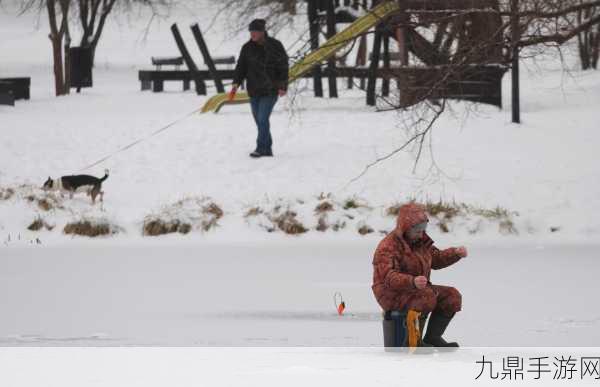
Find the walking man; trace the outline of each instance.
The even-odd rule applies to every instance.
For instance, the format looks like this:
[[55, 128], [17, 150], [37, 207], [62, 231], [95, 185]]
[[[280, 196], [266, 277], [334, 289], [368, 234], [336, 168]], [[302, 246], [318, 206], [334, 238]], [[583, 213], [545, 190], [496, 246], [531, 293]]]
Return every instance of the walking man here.
[[236, 67], [231, 93], [232, 97], [245, 79], [246, 87], [250, 99], [252, 112], [258, 131], [256, 149], [249, 155], [254, 158], [266, 156], [273, 156], [272, 147], [272, 139], [270, 131], [270, 116], [279, 96], [282, 97], [287, 93], [288, 73], [289, 67], [287, 54], [281, 42], [269, 36], [266, 31], [266, 21], [262, 19], [255, 19], [249, 24], [250, 39], [241, 49]]

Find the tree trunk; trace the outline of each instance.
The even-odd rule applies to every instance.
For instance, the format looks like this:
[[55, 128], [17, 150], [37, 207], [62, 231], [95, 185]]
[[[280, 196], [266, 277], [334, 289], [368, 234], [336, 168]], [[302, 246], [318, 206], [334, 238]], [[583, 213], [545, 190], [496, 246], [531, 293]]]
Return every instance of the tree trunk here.
[[[62, 48], [62, 42], [64, 30], [59, 28], [57, 24], [56, 5], [56, 0], [47, 0], [46, 5], [48, 13], [50, 29], [49, 39], [51, 40], [53, 56], [53, 67], [55, 83], [55, 95], [59, 96], [64, 94], [64, 80]], [[63, 20], [61, 27], [65, 25]]]
[[62, 43], [62, 39], [60, 36], [50, 38], [52, 43], [53, 55], [53, 66], [55, 82], [55, 95], [58, 96], [64, 95], [64, 85], [63, 68]]
[[578, 51], [582, 70], [587, 70], [589, 67], [590, 63], [589, 59], [589, 54], [586, 46], [584, 43], [583, 34], [584, 36], [585, 32], [583, 32], [577, 35], [578, 45]]
[[[81, 47], [89, 47], [91, 50], [91, 58], [92, 66], [94, 66], [96, 49], [104, 28], [106, 20], [113, 8], [117, 0], [79, 0], [80, 4], [79, 10], [80, 14], [79, 18], [84, 32], [80, 44]], [[96, 26], [96, 21], [98, 22]]]
[[71, 73], [70, 75], [71, 64], [70, 49], [71, 39], [68, 27], [65, 34], [64, 53], [64, 94], [70, 94], [71, 84]]
[[[338, 98], [337, 83], [336, 66], [335, 55], [330, 59], [328, 61], [328, 66], [329, 76], [328, 80], [329, 92], [329, 98]], [[333, 37], [336, 33], [335, 7], [334, 0], [328, 0], [327, 7], [327, 38], [329, 39]]]
[[[318, 19], [318, 7], [317, 0], [308, 0], [308, 16], [310, 35], [311, 50], [317, 50], [319, 47], [319, 33], [320, 27]], [[322, 74], [320, 65], [315, 65], [312, 71], [313, 75], [313, 83], [314, 93], [315, 97], [323, 97]]]
[[592, 60], [591, 60], [593, 69], [597, 69], [598, 67], [598, 63], [600, 55], [600, 25], [598, 25], [595, 33], [592, 33]]

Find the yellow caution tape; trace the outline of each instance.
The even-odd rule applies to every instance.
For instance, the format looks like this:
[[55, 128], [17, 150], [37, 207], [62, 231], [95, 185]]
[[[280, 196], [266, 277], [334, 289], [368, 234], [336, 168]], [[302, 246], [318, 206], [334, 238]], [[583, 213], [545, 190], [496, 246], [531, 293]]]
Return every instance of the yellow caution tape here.
[[[386, 1], [374, 8], [328, 40], [318, 49], [310, 53], [290, 68], [289, 72], [288, 83], [292, 83], [308, 72], [315, 66], [325, 61], [335, 55], [335, 53], [342, 49], [350, 43], [357, 37], [366, 32], [371, 28], [379, 23], [382, 19], [399, 10], [399, 7], [396, 1]], [[213, 110], [216, 114], [225, 104], [240, 104], [249, 102], [249, 96], [244, 91], [236, 94], [234, 99], [230, 101], [227, 93], [220, 93], [210, 98], [205, 104], [201, 110], [202, 114]]]

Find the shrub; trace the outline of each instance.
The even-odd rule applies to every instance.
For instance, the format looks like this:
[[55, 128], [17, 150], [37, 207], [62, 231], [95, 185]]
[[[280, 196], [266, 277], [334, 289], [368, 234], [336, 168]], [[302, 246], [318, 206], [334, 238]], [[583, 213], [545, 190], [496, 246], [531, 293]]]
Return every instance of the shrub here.
[[55, 227], [48, 225], [41, 217], [37, 217], [27, 228], [28, 230], [33, 231], [38, 231], [44, 228], [50, 231]]
[[192, 229], [191, 224], [182, 222], [178, 220], [172, 221], [166, 221], [159, 219], [149, 219], [144, 222], [143, 229], [143, 235], [148, 236], [156, 236], [174, 233], [188, 234]]
[[9, 200], [15, 194], [15, 190], [11, 188], [0, 188], [0, 200]]
[[366, 235], [374, 232], [373, 228], [367, 225], [361, 225], [358, 230], [359, 234], [364, 235]]
[[327, 201], [323, 201], [317, 205], [315, 209], [315, 212], [319, 214], [320, 214], [334, 210], [334, 206], [331, 202]]
[[297, 214], [295, 212], [288, 210], [281, 214], [272, 218], [272, 222], [282, 231], [287, 234], [294, 235], [305, 233], [309, 230], [304, 225], [296, 219]]
[[103, 221], [97, 222], [93, 222], [89, 220], [82, 220], [69, 223], [64, 227], [63, 232], [67, 234], [83, 236], [92, 237], [104, 236], [117, 233], [117, 230], [112, 225], [108, 223]]

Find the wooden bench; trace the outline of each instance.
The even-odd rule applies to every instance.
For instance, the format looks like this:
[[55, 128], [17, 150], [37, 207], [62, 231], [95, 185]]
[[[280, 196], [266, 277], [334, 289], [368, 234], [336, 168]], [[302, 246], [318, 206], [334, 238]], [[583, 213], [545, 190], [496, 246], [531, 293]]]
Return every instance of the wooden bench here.
[[175, 66], [175, 70], [179, 70], [179, 67], [184, 64], [183, 63], [183, 57], [151, 57], [152, 65], [156, 66], [156, 70], [161, 70], [161, 67], [170, 65]]
[[15, 102], [15, 100], [12, 89], [11, 88], [11, 83], [7, 82], [0, 81], [0, 105], [7, 105], [14, 106]]
[[17, 100], [23, 99], [27, 100], [30, 99], [30, 88], [31, 78], [0, 78], [0, 105], [9, 105], [14, 106], [14, 102]]
[[398, 79], [400, 91], [400, 107], [405, 108], [427, 99], [455, 99], [494, 105], [500, 108], [502, 107], [502, 78], [507, 69], [506, 67], [497, 65], [475, 65], [463, 68], [458, 68], [450, 72], [446, 66], [438, 66], [430, 68], [406, 67], [390, 70], [390, 74]]
[[[190, 89], [190, 84], [194, 79], [194, 74], [190, 71], [162, 71], [142, 70], [138, 72], [138, 77], [141, 83], [141, 91], [152, 89], [155, 92], [162, 92], [164, 89], [164, 81], [183, 81], [183, 90], [186, 91]], [[233, 79], [234, 74], [234, 70], [219, 70], [219, 76], [223, 79]], [[211, 79], [211, 73], [207, 70], [200, 70], [198, 72], [202, 79]]]
[[30, 90], [31, 78], [27, 77], [28, 78], [22, 77], [24, 78], [0, 78], [0, 82], [2, 82], [5, 90], [11, 90], [16, 101], [22, 99], [29, 100], [30, 98]]
[[[214, 64], [217, 65], [234, 65], [236, 64], [236, 60], [235, 56], [224, 56], [222, 57], [213, 57], [212, 59]], [[205, 64], [207, 64], [206, 62], [205, 60]]]

